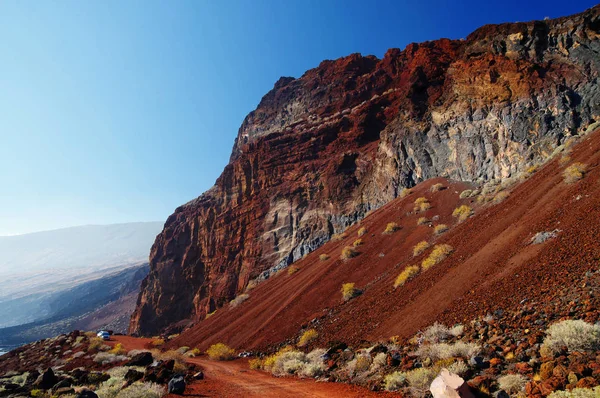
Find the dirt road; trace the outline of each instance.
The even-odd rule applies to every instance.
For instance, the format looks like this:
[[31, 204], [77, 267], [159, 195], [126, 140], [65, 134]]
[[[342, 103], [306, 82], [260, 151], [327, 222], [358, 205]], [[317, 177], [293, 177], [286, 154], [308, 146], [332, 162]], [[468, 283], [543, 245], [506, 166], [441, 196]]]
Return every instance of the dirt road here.
[[[203, 368], [205, 376], [204, 380], [193, 383], [189, 385], [184, 396], [191, 397], [296, 397], [326, 397], [330, 398], [339, 397], [399, 397], [400, 395], [388, 393], [375, 393], [363, 388], [340, 383], [318, 382], [311, 379], [302, 379], [291, 377], [274, 377], [267, 373], [249, 369], [247, 360], [243, 359], [225, 362], [213, 361], [206, 358], [189, 358], [188, 362]], [[127, 349], [144, 349], [151, 340], [126, 336], [115, 336], [113, 344], [119, 342]], [[178, 397], [175, 395], [168, 395], [168, 397]]]

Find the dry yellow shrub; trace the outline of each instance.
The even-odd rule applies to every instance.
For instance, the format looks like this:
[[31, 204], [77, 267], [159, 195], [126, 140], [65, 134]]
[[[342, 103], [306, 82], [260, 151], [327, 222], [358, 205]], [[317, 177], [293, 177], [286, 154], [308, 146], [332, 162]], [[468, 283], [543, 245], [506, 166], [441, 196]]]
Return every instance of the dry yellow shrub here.
[[419, 267], [417, 266], [410, 266], [406, 268], [397, 276], [397, 277], [394, 283], [394, 288], [396, 288], [403, 285], [404, 284], [409, 280], [415, 277], [420, 271]]
[[234, 358], [235, 354], [235, 350], [226, 345], [222, 343], [218, 343], [209, 347], [209, 348], [206, 352], [209, 357], [214, 360], [229, 360]]
[[420, 217], [417, 221], [417, 225], [423, 225], [428, 223], [430, 221], [425, 217]]
[[363, 244], [363, 240], [359, 238], [360, 239], [357, 239], [353, 242], [353, 246], [356, 247], [357, 247]]
[[341, 259], [343, 260], [347, 260], [352, 258], [358, 255], [358, 254], [354, 248], [355, 247], [347, 246], [343, 248], [341, 254]]
[[309, 329], [304, 332], [300, 338], [298, 342], [298, 347], [303, 347], [307, 345], [318, 337], [318, 332], [314, 329]]
[[355, 288], [355, 283], [346, 283], [342, 285], [341, 293], [344, 301], [347, 301], [357, 296], [360, 292], [361, 291]]
[[452, 213], [453, 217], [458, 218], [458, 221], [461, 222], [465, 220], [472, 215], [473, 211], [472, 208], [466, 205], [462, 205], [457, 208]]
[[448, 255], [452, 253], [453, 249], [451, 245], [445, 244], [435, 245], [429, 256], [425, 259], [423, 261], [421, 265], [423, 271], [427, 270], [433, 266], [443, 261]]
[[434, 227], [434, 233], [437, 235], [439, 235], [445, 232], [449, 229], [447, 225], [443, 224], [439, 224]]
[[584, 164], [579, 162], [577, 162], [568, 167], [567, 167], [563, 173], [565, 183], [573, 183], [583, 178], [585, 174], [587, 166]]
[[331, 257], [327, 254], [322, 254], [318, 256], [321, 261], [325, 261], [329, 259]]
[[413, 247], [413, 256], [415, 257], [419, 255], [429, 248], [430, 246], [430, 244], [426, 241], [422, 241]]
[[394, 222], [391, 222], [387, 224], [385, 230], [382, 232], [385, 234], [390, 234], [396, 231], [400, 228], [398, 224]]
[[361, 237], [367, 233], [367, 231], [366, 227], [362, 227], [357, 231], [357, 235], [360, 237]]

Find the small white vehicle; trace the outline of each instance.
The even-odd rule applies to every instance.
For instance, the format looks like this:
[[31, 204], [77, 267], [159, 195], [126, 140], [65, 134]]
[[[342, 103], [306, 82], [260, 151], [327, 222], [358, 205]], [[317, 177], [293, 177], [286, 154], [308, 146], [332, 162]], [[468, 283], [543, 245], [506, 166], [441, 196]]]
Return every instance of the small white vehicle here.
[[110, 336], [109, 332], [105, 331], [100, 331], [97, 333], [97, 337], [99, 337], [103, 339], [104, 340], [110, 340]]

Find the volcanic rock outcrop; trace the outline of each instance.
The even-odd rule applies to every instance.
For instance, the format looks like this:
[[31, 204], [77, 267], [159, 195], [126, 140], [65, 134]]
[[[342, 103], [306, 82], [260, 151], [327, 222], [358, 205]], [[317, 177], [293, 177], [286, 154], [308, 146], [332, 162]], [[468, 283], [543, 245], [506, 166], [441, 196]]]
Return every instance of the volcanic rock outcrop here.
[[583, 132], [600, 119], [600, 89], [598, 85], [600, 66], [600, 5], [580, 14], [555, 20], [484, 26], [462, 40], [443, 39], [389, 50], [382, 59], [355, 54], [333, 61], [325, 61], [299, 78], [281, 78], [244, 121], [237, 136], [229, 163], [210, 191], [180, 207], [169, 217], [151, 249], [151, 271], [144, 281], [129, 331], [149, 335], [176, 324], [180, 327], [205, 317], [243, 291], [251, 279], [260, 279], [304, 256], [375, 208], [397, 197], [402, 189], [434, 176], [469, 181], [507, 178], [547, 156], [568, 137]]

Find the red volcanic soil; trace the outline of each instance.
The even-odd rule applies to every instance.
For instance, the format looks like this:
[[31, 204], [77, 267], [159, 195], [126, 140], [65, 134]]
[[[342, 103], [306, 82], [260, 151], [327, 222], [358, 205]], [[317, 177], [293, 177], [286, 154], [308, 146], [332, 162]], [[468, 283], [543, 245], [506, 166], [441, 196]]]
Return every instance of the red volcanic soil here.
[[[277, 378], [267, 373], [249, 369], [247, 359], [222, 362], [209, 360], [205, 358], [186, 358], [187, 362], [202, 368], [205, 375], [204, 380], [194, 382], [187, 386], [183, 396], [194, 397], [329, 397], [402, 397], [398, 393], [376, 393], [360, 387], [340, 383], [318, 382], [312, 379], [300, 379], [292, 377], [285, 377]], [[152, 339], [136, 338], [125, 336], [115, 336], [113, 341], [109, 342], [110, 346], [120, 342], [127, 350], [148, 348]], [[179, 397], [180, 395], [170, 394], [166, 397]]]
[[[464, 322], [497, 309], [512, 309], [522, 300], [541, 300], [588, 271], [597, 269], [600, 258], [600, 245], [597, 238], [600, 232], [600, 187], [597, 167], [600, 159], [600, 133], [596, 132], [581, 139], [573, 149], [568, 163], [561, 165], [557, 156], [524, 182], [514, 187], [508, 198], [498, 204], [476, 205], [474, 198], [459, 200], [459, 194], [468, 185], [439, 179], [429, 180], [416, 187], [411, 195], [394, 201], [374, 212], [359, 224], [347, 229], [345, 239], [330, 242], [293, 265], [299, 270], [291, 275], [284, 271], [249, 292], [250, 298], [236, 308], [223, 307], [208, 319], [200, 322], [169, 343], [170, 347], [195, 346], [204, 349], [217, 342], [223, 342], [241, 350], [271, 349], [284, 341], [293, 342], [304, 328], [315, 328], [320, 334], [313, 346], [324, 346], [332, 340], [355, 344], [398, 336], [407, 338], [436, 321], [448, 323]], [[421, 240], [450, 244], [455, 250], [446, 260], [397, 289], [393, 289], [393, 280], [407, 266], [419, 263], [430, 251], [414, 259], [412, 255], [412, 247]], [[563, 182], [563, 169], [574, 162], [582, 162], [588, 166], [585, 178], [572, 184]], [[356, 241], [359, 227], [367, 228], [357, 257], [346, 261], [340, 260], [341, 250]], [[431, 225], [417, 226], [417, 218], [424, 216], [430, 219], [437, 215], [440, 219], [432, 224], [443, 223], [451, 226], [449, 231], [437, 238]], [[353, 282], [364, 294], [345, 303], [341, 301], [340, 287], [345, 282]], [[463, 203], [473, 207], [476, 215], [458, 224], [451, 215], [454, 208]], [[529, 243], [536, 232], [560, 230], [557, 237], [537, 246]], [[414, 214], [413, 201], [422, 195], [431, 200], [432, 208], [424, 213]], [[381, 234], [388, 222], [397, 222], [403, 228], [390, 235]], [[435, 193], [430, 192], [430, 186], [441, 181], [447, 188]], [[326, 253], [331, 257], [324, 262], [318, 258]]]

